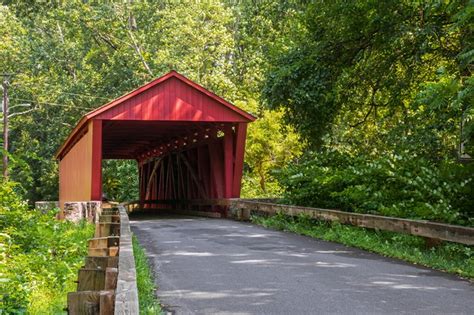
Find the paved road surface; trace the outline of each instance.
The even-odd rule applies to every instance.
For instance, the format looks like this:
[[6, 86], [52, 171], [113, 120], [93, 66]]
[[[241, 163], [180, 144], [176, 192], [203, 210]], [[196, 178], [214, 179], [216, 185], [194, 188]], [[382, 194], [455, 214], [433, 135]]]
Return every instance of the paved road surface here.
[[226, 220], [185, 217], [149, 218], [132, 218], [132, 229], [145, 249], [153, 265], [159, 287], [158, 295], [165, 308], [178, 314], [403, 314], [474, 314], [474, 285], [452, 276], [340, 245], [293, 234], [269, 230], [250, 224]]

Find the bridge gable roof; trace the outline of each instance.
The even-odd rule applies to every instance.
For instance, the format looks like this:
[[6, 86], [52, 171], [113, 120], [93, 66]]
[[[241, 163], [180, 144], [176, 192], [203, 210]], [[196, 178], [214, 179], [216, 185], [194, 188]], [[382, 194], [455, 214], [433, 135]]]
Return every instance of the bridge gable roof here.
[[80, 135], [90, 120], [168, 121], [185, 122], [248, 122], [254, 121], [255, 117], [239, 108], [175, 71], [172, 71], [96, 109], [84, 115], [56, 153], [56, 159], [63, 155], [64, 150], [71, 145], [76, 137]]

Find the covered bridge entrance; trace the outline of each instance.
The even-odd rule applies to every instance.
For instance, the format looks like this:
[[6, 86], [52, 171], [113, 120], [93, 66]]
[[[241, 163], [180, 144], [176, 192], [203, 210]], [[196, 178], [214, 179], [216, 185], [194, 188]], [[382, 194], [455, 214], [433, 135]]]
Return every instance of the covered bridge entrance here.
[[173, 71], [87, 114], [83, 117], [57, 152], [56, 157], [59, 161], [59, 196], [61, 209], [66, 201], [90, 201], [102, 199], [102, 159], [134, 159], [138, 163], [140, 200], [173, 200], [206, 199], [240, 197], [240, 193], [247, 124], [256, 118], [240, 109], [176, 72]]

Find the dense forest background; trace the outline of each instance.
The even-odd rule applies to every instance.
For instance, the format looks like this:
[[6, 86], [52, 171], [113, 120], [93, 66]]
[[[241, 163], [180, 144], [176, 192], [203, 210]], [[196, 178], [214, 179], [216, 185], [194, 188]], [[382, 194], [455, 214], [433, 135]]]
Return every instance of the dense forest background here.
[[[278, 196], [291, 203], [474, 225], [473, 175], [474, 169], [472, 162], [474, 126], [473, 32], [474, 2], [469, 0], [447, 1], [223, 1], [173, 3], [140, 1], [96, 3], [85, 1], [44, 2], [4, 0], [0, 10], [0, 72], [14, 73], [9, 90], [11, 110], [11, 180], [19, 183], [16, 188], [27, 200], [58, 200], [58, 173], [54, 153], [83, 114], [173, 69], [260, 118], [249, 126], [243, 189], [243, 197]], [[136, 191], [136, 164], [132, 161], [107, 161], [104, 166], [104, 186], [109, 197], [119, 200], [134, 199]]]

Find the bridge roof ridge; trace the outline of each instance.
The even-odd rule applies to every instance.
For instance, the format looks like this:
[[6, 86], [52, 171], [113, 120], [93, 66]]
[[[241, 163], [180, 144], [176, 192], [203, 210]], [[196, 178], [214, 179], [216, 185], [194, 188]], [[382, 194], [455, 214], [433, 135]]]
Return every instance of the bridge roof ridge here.
[[56, 160], [60, 157], [62, 153], [80, 132], [87, 122], [95, 118], [130, 99], [166, 81], [171, 78], [175, 78], [197, 90], [202, 93], [241, 116], [250, 122], [255, 120], [257, 118], [252, 115], [232, 104], [219, 96], [174, 70], [171, 70], [170, 72], [149, 82], [144, 85], [133, 90], [99, 107], [87, 113], [83, 116], [55, 154]]

